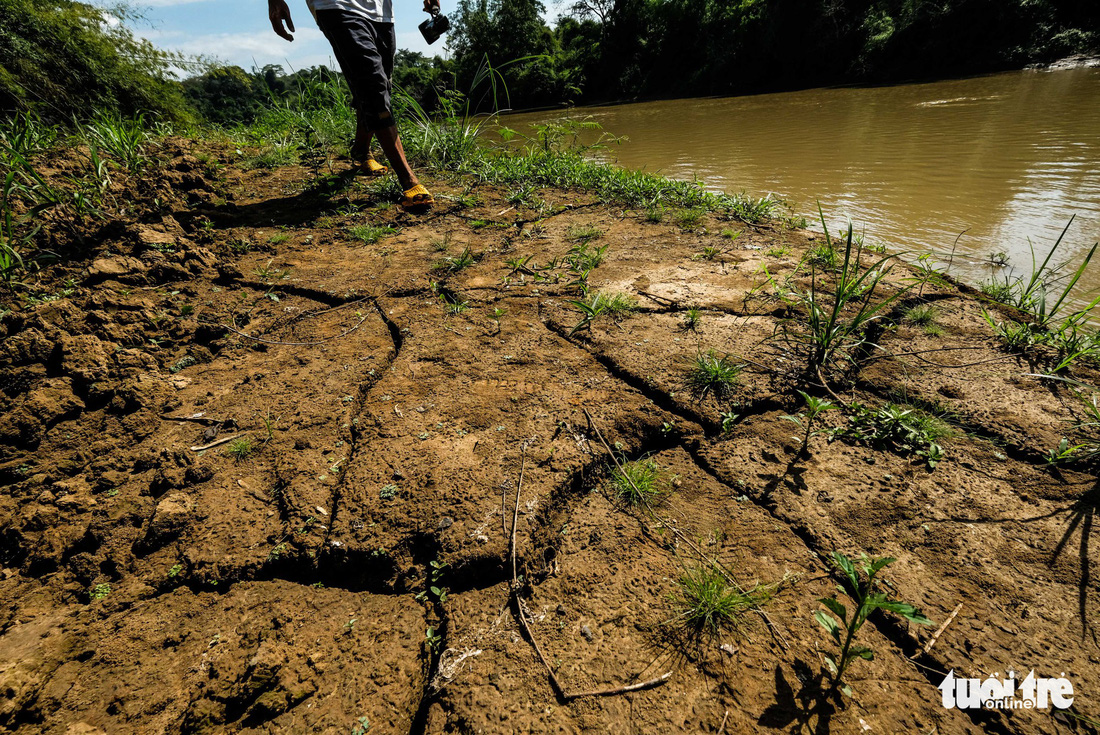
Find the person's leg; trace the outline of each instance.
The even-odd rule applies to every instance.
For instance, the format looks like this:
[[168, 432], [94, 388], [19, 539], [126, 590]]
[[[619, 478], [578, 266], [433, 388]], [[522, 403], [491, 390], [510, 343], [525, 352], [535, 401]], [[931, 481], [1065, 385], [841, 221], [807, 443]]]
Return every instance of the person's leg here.
[[407, 191], [420, 183], [408, 162], [406, 158], [400, 138], [395, 125], [390, 125], [389, 127], [376, 129], [374, 133], [392, 168], [397, 176], [402, 189]]
[[[319, 24], [332, 45], [353, 95], [357, 111], [357, 139], [368, 141], [371, 134], [377, 138], [406, 195], [404, 202], [408, 205], [430, 205], [432, 196], [421, 187], [407, 160], [397, 132], [392, 111], [390, 90], [396, 40], [393, 24], [375, 23], [366, 19], [333, 11], [318, 11], [317, 16]], [[408, 196], [409, 190], [418, 187], [417, 191]]]
[[356, 109], [356, 130], [353, 145], [352, 143], [350, 154], [353, 160], [360, 162], [368, 158], [371, 154], [370, 147], [373, 136], [373, 131], [368, 127], [365, 115], [358, 109]]
[[370, 154], [370, 144], [373, 134], [366, 117], [362, 112], [364, 101], [362, 70], [357, 62], [361, 47], [359, 40], [347, 22], [347, 16], [337, 10], [319, 10], [314, 15], [319, 28], [329, 41], [339, 66], [347, 81], [352, 95], [352, 106], [355, 110], [357, 122], [355, 135], [349, 153], [353, 161], [362, 163]]
[[371, 142], [374, 136], [374, 132], [369, 126], [368, 115], [360, 109], [356, 109], [356, 132], [354, 141], [349, 152], [351, 159], [367, 173], [373, 176], [381, 176], [389, 173], [390, 169], [378, 162], [375, 158], [371, 148]]
[[378, 126], [375, 130], [379, 143], [399, 180], [402, 190], [406, 191], [418, 185], [419, 181], [407, 161], [392, 112], [392, 78], [396, 47], [395, 26], [391, 24], [374, 24], [375, 37], [381, 63], [381, 71], [384, 81], [384, 85], [380, 92], [379, 104], [382, 111], [378, 117]]

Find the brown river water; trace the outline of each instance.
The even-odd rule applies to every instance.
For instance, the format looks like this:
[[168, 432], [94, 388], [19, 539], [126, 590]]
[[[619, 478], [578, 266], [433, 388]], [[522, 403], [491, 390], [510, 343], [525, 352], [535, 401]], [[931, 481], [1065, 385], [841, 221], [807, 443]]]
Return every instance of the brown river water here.
[[[1023, 71], [957, 80], [873, 87], [830, 88], [742, 97], [673, 100], [503, 116], [501, 123], [526, 133], [529, 123], [564, 117], [594, 119], [607, 133], [628, 138], [604, 154], [617, 164], [680, 179], [699, 178], [708, 189], [780, 197], [814, 226], [819, 202], [831, 230], [849, 218], [868, 241], [911, 254], [949, 252], [959, 238], [951, 272], [973, 283], [988, 277], [1031, 273], [1029, 238], [1039, 259], [1047, 253], [1073, 215], [1077, 215], [1054, 260], [1077, 262], [1100, 237], [1100, 67], [1050, 71]], [[1100, 253], [1082, 279], [1077, 297], [1100, 286]], [[990, 253], [1006, 253], [1012, 265], [996, 269], [988, 263]]]

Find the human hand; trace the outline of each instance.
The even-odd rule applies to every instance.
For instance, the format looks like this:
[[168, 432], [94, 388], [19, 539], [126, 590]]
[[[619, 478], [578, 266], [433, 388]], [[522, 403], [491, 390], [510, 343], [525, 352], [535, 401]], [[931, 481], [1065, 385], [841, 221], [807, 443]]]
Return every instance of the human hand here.
[[[295, 28], [291, 16], [289, 8], [285, 0], [269, 0], [269, 18], [275, 33], [288, 41], [293, 41], [293, 37], [290, 32], [295, 32]], [[284, 28], [284, 21], [287, 28]], [[426, 4], [430, 0], [425, 0]]]
[[424, 0], [424, 12], [430, 13], [430, 14], [439, 12], [440, 8], [440, 4], [439, 0]]

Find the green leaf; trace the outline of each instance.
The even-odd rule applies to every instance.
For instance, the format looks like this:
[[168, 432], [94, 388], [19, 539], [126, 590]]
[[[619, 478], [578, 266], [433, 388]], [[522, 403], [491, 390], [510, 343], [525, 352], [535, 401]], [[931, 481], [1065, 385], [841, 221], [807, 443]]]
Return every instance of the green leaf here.
[[850, 686], [846, 684], [841, 686], [840, 690], [844, 695], [848, 697], [852, 697], [852, 690]]
[[873, 574], [896, 561], [896, 558], [886, 557], [871, 561], [871, 573]]
[[897, 601], [886, 600], [877, 605], [878, 608], [900, 615], [907, 620], [916, 624], [927, 625], [933, 625], [933, 622], [926, 617], [915, 607], [911, 604]]
[[835, 619], [823, 611], [819, 610], [814, 612], [814, 617], [825, 630], [831, 634], [835, 635], [839, 633], [840, 626]]
[[832, 656], [828, 654], [824, 654], [824, 662], [826, 667], [834, 677], [838, 672], [838, 668], [836, 663]]
[[858, 590], [859, 586], [859, 577], [854, 565], [850, 559], [840, 552], [833, 552], [832, 557], [833, 561], [837, 568], [843, 572], [854, 588]]
[[818, 601], [835, 614], [842, 622], [847, 623], [847, 610], [844, 605], [834, 598], [824, 598]]

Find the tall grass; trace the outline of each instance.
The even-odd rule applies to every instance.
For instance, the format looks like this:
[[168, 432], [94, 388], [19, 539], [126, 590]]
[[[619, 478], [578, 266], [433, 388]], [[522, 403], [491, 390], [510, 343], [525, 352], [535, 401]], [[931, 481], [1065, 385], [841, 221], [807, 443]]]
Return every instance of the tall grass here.
[[45, 124], [33, 113], [18, 113], [0, 124], [0, 149], [3, 162], [7, 163], [6, 152], [10, 151], [25, 157], [30, 157], [45, 151], [53, 144], [57, 137], [56, 128]]
[[300, 150], [327, 158], [346, 153], [355, 131], [356, 120], [349, 90], [342, 78], [320, 67], [306, 76], [283, 98], [272, 96], [269, 104], [250, 125], [239, 125], [227, 131], [232, 138], [242, 144], [259, 146], [276, 151], [285, 156], [288, 151]]
[[[812, 375], [829, 365], [837, 357], [850, 355], [851, 350], [865, 343], [865, 332], [874, 320], [880, 318], [887, 307], [899, 298], [908, 289], [900, 289], [883, 300], [874, 300], [875, 293], [889, 274], [894, 256], [881, 257], [865, 270], [861, 265], [862, 246], [853, 247], [853, 226], [849, 222], [845, 239], [843, 257], [832, 270], [831, 279], [819, 273], [811, 261], [811, 284], [807, 291], [794, 290], [793, 297], [806, 311], [804, 323], [794, 324], [787, 322], [782, 325], [782, 336], [806, 353], [808, 373]], [[836, 248], [819, 205], [819, 213], [828, 249], [835, 252]]]
[[[707, 210], [755, 223], [775, 215], [781, 206], [779, 200], [709, 192], [694, 182], [670, 180], [653, 174], [623, 169], [592, 160], [584, 154], [589, 149], [571, 144], [566, 126], [555, 124], [538, 125], [537, 144], [522, 150], [491, 148], [484, 133], [494, 117], [473, 114], [487, 99], [494, 109], [503, 109], [509, 100], [502, 67], [494, 67], [486, 61], [480, 66], [469, 91], [440, 90], [440, 112], [429, 115], [413, 97], [398, 88], [394, 96], [395, 113], [406, 154], [415, 165], [466, 174], [481, 182], [502, 185], [543, 186], [591, 191], [603, 200], [646, 209], [661, 207]], [[252, 145], [286, 148], [291, 145], [330, 157], [344, 152], [354, 133], [355, 115], [344, 80], [332, 74], [318, 73], [301, 82], [293, 95], [276, 101], [249, 126], [230, 131], [235, 140]]]
[[983, 316], [995, 334], [1009, 347], [1025, 351], [1035, 345], [1048, 345], [1057, 351], [1057, 359], [1053, 372], [1063, 371], [1081, 357], [1100, 357], [1100, 332], [1090, 325], [1095, 308], [1100, 304], [1100, 295], [1071, 311], [1063, 319], [1059, 319], [1080, 279], [1091, 262], [1100, 244], [1094, 243], [1076, 269], [1065, 271], [1065, 264], [1050, 265], [1077, 215], [1073, 215], [1041, 263], [1036, 260], [1034, 249], [1029, 239], [1032, 263], [1030, 277], [1006, 278], [982, 289], [992, 298], [1017, 308], [1029, 317], [1026, 321], [999, 321], [987, 310], [983, 309]]
[[507, 86], [501, 69], [496, 68], [484, 57], [472, 81], [469, 95], [455, 90], [441, 90], [438, 96], [441, 113], [435, 117], [430, 116], [413, 97], [400, 89], [398, 95], [398, 108], [413, 120], [413, 129], [402, 135], [414, 161], [419, 163], [447, 169], [461, 168], [484, 158], [485, 150], [482, 140], [483, 128], [493, 117], [474, 115], [476, 107], [472, 99], [483, 86], [483, 97], [489, 97], [494, 110], [498, 110], [508, 102]]
[[0, 170], [4, 171], [0, 185], [0, 279], [10, 288], [19, 284], [20, 273], [48, 259], [57, 258], [59, 254], [37, 247], [42, 229], [75, 231], [88, 220], [104, 217], [112, 184], [110, 161], [137, 174], [151, 162], [145, 150], [153, 136], [165, 132], [165, 128], [152, 126], [144, 116], [126, 118], [110, 113], [100, 113], [86, 122], [73, 121], [71, 138], [87, 144], [86, 167], [76, 173], [43, 174], [39, 157], [57, 144], [60, 138], [57, 129], [44, 125], [32, 114], [14, 116], [0, 123]]
[[[674, 181], [651, 174], [621, 169], [591, 160], [564, 124], [548, 123], [537, 127], [538, 144], [522, 151], [497, 149], [486, 143], [485, 127], [493, 118], [473, 114], [487, 99], [496, 110], [508, 105], [508, 93], [502, 68], [484, 61], [469, 92], [440, 91], [440, 114], [430, 115], [410, 96], [399, 90], [395, 96], [396, 113], [407, 155], [418, 166], [466, 174], [481, 182], [526, 187], [525, 191], [544, 186], [591, 191], [603, 200], [641, 209], [666, 208], [713, 212], [754, 222], [773, 216], [779, 204], [776, 200], [708, 192], [695, 182]], [[42, 176], [33, 159], [58, 143], [58, 131], [31, 114], [20, 114], [0, 122], [0, 164], [4, 173], [0, 195], [0, 279], [10, 284], [43, 254], [35, 247], [43, 227], [61, 225], [72, 229], [89, 217], [103, 216], [111, 197], [113, 165], [142, 176], [151, 168], [150, 143], [170, 130], [141, 115], [129, 118], [112, 111], [100, 111], [84, 122], [73, 121], [71, 136], [87, 146], [88, 167], [81, 174]], [[220, 134], [238, 144], [258, 147], [261, 151], [245, 162], [249, 167], [275, 167], [302, 158], [331, 169], [333, 159], [346, 152], [355, 132], [356, 116], [344, 78], [321, 68], [299, 79], [287, 95], [274, 96], [252, 124], [228, 129], [208, 128], [189, 131], [193, 135], [213, 137]], [[610, 314], [616, 305], [605, 300], [588, 306]]]
[[127, 119], [116, 113], [106, 113], [100, 112], [85, 125], [77, 127], [88, 144], [106, 152], [129, 170], [136, 171], [145, 166], [148, 162], [144, 147], [152, 135], [143, 114]]

